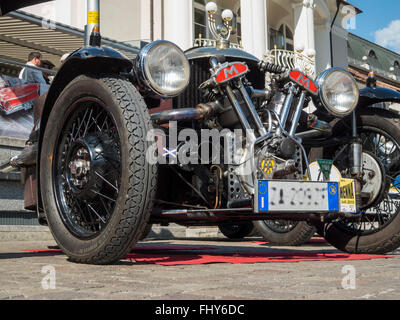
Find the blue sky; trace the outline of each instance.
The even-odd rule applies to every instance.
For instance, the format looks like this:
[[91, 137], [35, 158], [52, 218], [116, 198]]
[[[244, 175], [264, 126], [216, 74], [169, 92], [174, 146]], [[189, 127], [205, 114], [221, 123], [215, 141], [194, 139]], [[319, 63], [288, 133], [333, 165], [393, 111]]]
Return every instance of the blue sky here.
[[400, 54], [400, 0], [349, 0], [350, 3], [360, 8], [364, 13], [357, 15], [355, 22], [355, 30], [348, 30], [351, 32], [368, 40], [376, 43]]

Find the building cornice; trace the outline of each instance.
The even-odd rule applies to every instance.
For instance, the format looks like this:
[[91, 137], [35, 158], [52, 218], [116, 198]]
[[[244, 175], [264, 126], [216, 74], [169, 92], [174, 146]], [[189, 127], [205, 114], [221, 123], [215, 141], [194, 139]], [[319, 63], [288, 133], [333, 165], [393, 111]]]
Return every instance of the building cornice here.
[[[400, 91], [400, 83], [387, 78], [376, 74], [377, 82], [377, 86], [386, 88], [391, 89], [396, 91]], [[351, 74], [353, 75], [356, 80], [357, 81], [361, 83], [366, 83], [366, 81], [368, 77], [369, 71], [364, 70], [360, 68], [350, 65], [349, 65], [348, 69]]]

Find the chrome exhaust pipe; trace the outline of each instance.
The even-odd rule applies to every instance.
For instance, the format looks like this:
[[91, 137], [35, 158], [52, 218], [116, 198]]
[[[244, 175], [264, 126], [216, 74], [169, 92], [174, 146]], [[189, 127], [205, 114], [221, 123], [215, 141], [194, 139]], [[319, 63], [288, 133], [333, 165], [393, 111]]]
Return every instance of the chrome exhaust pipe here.
[[314, 123], [307, 127], [311, 130], [295, 134], [295, 137], [303, 139], [304, 139], [327, 138], [331, 136], [332, 136], [332, 127], [326, 122], [320, 120], [316, 120]]
[[167, 123], [171, 121], [188, 121], [201, 119], [212, 114], [217, 107], [217, 105], [212, 103], [206, 104], [200, 104], [195, 107], [197, 108], [187, 108], [175, 109], [163, 111], [156, 113], [150, 115], [152, 121], [157, 124], [163, 124]]

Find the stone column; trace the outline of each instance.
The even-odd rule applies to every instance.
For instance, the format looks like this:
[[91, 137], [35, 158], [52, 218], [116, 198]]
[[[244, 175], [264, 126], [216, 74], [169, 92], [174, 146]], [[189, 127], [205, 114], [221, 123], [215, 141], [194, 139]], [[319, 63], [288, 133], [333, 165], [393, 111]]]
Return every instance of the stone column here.
[[294, 23], [295, 27], [294, 36], [294, 42], [295, 48], [304, 47], [305, 50], [310, 49], [315, 49], [314, 26], [314, 11], [315, 5], [314, 0], [304, 0], [299, 4], [294, 4]]
[[163, 1], [161, 0], [154, 0], [153, 17], [154, 38], [154, 40], [160, 40], [164, 39], [164, 20], [163, 11], [164, 13], [163, 6]]
[[332, 29], [332, 36], [333, 58], [333, 67], [342, 67], [346, 69], [348, 68], [348, 49], [347, 45], [348, 39], [348, 31], [342, 27], [340, 22], [341, 18], [339, 15], [335, 24]]
[[141, 16], [140, 23], [140, 38], [142, 41], [151, 42], [151, 26], [151, 19], [152, 21], [151, 12], [151, 2], [147, 0], [140, 0], [140, 18]]
[[314, 23], [314, 10], [316, 5], [314, 0], [303, 0], [301, 3], [293, 5], [294, 13], [294, 23], [295, 27], [294, 34], [294, 44], [295, 50], [304, 49], [303, 54], [310, 57], [310, 53], [314, 54], [313, 55], [312, 59], [315, 59], [315, 46]]
[[316, 57], [316, 69], [317, 75], [327, 69], [331, 67], [331, 53], [330, 46], [331, 48], [330, 39], [330, 25], [328, 22], [320, 25], [316, 25], [315, 32]]
[[267, 7], [266, 0], [241, 0], [241, 9], [242, 43], [244, 50], [256, 56], [257, 58], [262, 59], [267, 50], [268, 38]]
[[187, 50], [193, 46], [193, 0], [164, 0], [164, 39], [172, 42], [176, 44], [183, 50]]

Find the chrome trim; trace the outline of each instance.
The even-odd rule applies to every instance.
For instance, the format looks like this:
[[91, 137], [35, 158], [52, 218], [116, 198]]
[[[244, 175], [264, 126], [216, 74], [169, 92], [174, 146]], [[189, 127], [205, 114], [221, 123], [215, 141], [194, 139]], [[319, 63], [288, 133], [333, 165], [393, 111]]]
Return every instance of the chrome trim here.
[[267, 132], [258, 114], [257, 113], [256, 109], [247, 91], [242, 82], [241, 80], [239, 83], [239, 90], [241, 93], [253, 119], [255, 123], [260, 136], [263, 136], [267, 134]]
[[[219, 49], [223, 49], [222, 48], [221, 46], [217, 46], [217, 40], [204, 38], [198, 38], [194, 40], [193, 46], [196, 47], [218, 47]], [[239, 44], [233, 43], [229, 43], [229, 44], [228, 48], [243, 49], [243, 47]]]
[[281, 127], [276, 130], [278, 131], [276, 131], [278, 135], [282, 133], [282, 129], [284, 129], [286, 124], [286, 123], [289, 113], [293, 100], [294, 97], [295, 87], [293, 84], [289, 84], [288, 94], [286, 97], [282, 110], [280, 117], [280, 121]]
[[[346, 69], [338, 67], [334, 67], [326, 70], [319, 75], [315, 82], [317, 86], [319, 99], [326, 110], [327, 111], [334, 116], [339, 117], [343, 117], [348, 115], [352, 113], [356, 108], [358, 104], [359, 98], [359, 89], [357, 85], [356, 81], [354, 78]], [[337, 112], [331, 107], [327, 104], [323, 96], [323, 94], [322, 87], [327, 76], [336, 71], [344, 72], [345, 73], [352, 79], [357, 90], [358, 90], [358, 94], [356, 94], [356, 99], [353, 104], [353, 107], [347, 112], [343, 113]]]
[[246, 134], [250, 136], [248, 137], [251, 141], [255, 140], [255, 137], [251, 126], [248, 121], [246, 116], [243, 111], [230, 85], [228, 83], [225, 87], [225, 88], [228, 98], [232, 105], [237, 115], [242, 126], [246, 131]]
[[253, 61], [257, 63], [260, 61], [258, 58], [242, 50], [237, 49], [233, 48], [223, 49], [221, 50], [217, 48], [213, 47], [195, 47], [185, 51], [185, 54], [189, 60], [207, 58], [218, 55], [223, 55], [226, 57], [234, 58]]

